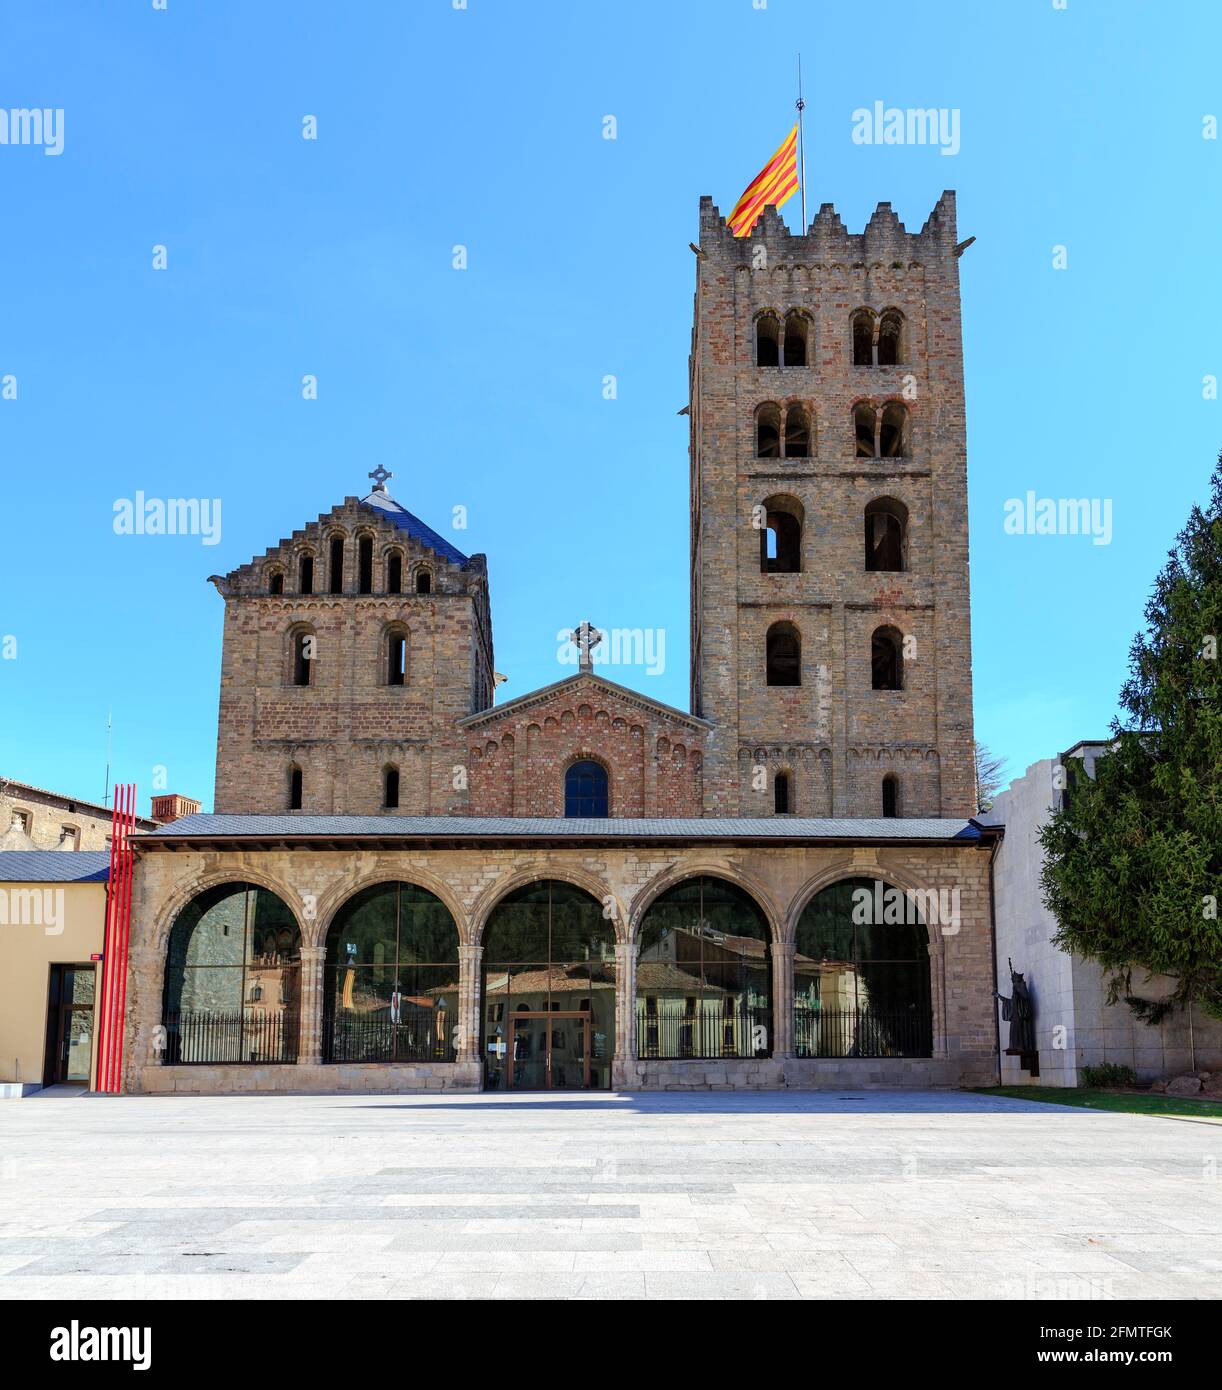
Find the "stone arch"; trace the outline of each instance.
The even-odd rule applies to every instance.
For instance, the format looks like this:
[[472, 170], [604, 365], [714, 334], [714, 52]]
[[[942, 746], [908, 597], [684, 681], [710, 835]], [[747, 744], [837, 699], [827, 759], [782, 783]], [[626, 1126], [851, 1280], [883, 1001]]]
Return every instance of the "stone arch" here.
[[640, 925], [650, 906], [666, 891], [689, 879], [701, 877], [716, 878], [746, 892], [764, 914], [774, 944], [780, 944], [783, 939], [781, 935], [782, 921], [774, 901], [762, 883], [754, 876], [737, 869], [729, 870], [721, 863], [702, 858], [695, 860], [685, 860], [663, 871], [640, 887], [632, 898], [626, 940], [635, 946]]
[[482, 890], [471, 909], [469, 944], [482, 946], [490, 914], [504, 898], [517, 889], [538, 881], [552, 879], [567, 883], [588, 893], [604, 905], [609, 896], [613, 901], [611, 923], [618, 944], [627, 941], [626, 920], [623, 901], [604, 879], [580, 867], [537, 860], [495, 880]]
[[289, 885], [275, 877], [244, 862], [231, 868], [207, 873], [178, 888], [154, 915], [150, 947], [159, 955], [163, 974], [170, 933], [179, 914], [195, 898], [203, 893], [227, 883], [238, 884], [247, 883], [264, 888], [278, 897], [292, 914], [300, 934], [303, 948], [308, 944], [307, 938], [309, 925], [302, 915], [299, 894]]
[[346, 877], [329, 888], [319, 897], [308, 943], [303, 930], [303, 945], [324, 947], [336, 916], [345, 903], [368, 888], [384, 883], [407, 883], [431, 893], [439, 899], [451, 914], [457, 930], [460, 944], [468, 944], [464, 932], [466, 914], [450, 886], [443, 879], [412, 865], [410, 868], [383, 867]]

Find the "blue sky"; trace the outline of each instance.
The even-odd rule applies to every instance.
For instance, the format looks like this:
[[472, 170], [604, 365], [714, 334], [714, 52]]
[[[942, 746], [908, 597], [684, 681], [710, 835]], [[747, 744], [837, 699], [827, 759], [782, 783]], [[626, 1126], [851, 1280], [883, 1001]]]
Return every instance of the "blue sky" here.
[[[945, 187], [958, 190], [960, 235], [979, 238], [961, 261], [967, 378], [976, 729], [1011, 771], [1107, 729], [1148, 588], [1222, 444], [1222, 403], [1203, 399], [1202, 378], [1222, 374], [1218, 259], [1222, 158], [1202, 119], [1222, 113], [1222, 7], [1109, 0], [835, 4], [748, 0], [470, 1], [237, 3], [7, 3], [0, 53], [0, 107], [64, 108], [64, 152], [0, 144], [4, 294], [0, 378], [16, 377], [17, 399], [0, 399], [0, 456], [6, 559], [0, 635], [16, 638], [16, 657], [0, 661], [0, 773], [91, 799], [102, 796], [107, 708], [114, 709], [114, 771], [147, 798], [155, 769], [211, 806], [223, 603], [206, 578], [239, 565], [391, 468], [393, 495], [440, 530], [460, 504], [470, 522], [454, 543], [489, 555], [497, 663], [509, 698], [557, 678], [556, 629], [579, 622], [666, 630], [666, 672], [620, 671], [623, 681], [687, 708], [688, 559], [686, 398], [698, 196], [709, 193], [725, 213], [792, 124], [794, 54], [801, 49], [806, 80], [808, 213], [830, 200], [854, 232], [883, 199], [916, 231]], [[1113, 540], [1004, 534], [1004, 502], [1026, 494], [1112, 499]], [[222, 499], [222, 539], [114, 535], [113, 504], [136, 494]], [[852, 111], [874, 104], [959, 110], [961, 150], [853, 144]], [[301, 399], [304, 374], [318, 375], [318, 400]], [[453, 245], [468, 247], [468, 270], [451, 269]], [[301, 139], [303, 116], [317, 116], [318, 140]], [[166, 246], [168, 269], [152, 270], [154, 245]], [[617, 400], [603, 399], [604, 375], [617, 376]]]

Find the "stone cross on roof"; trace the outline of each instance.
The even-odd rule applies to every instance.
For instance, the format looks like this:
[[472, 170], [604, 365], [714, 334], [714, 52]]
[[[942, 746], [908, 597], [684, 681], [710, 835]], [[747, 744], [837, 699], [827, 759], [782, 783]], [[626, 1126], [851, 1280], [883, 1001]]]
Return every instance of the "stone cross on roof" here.
[[367, 475], [374, 483], [373, 491], [385, 493], [387, 489], [385, 485], [387, 480], [393, 477], [393, 473], [385, 469], [383, 465], [379, 465], [376, 469], [372, 471]]
[[569, 635], [578, 650], [579, 656], [579, 672], [592, 672], [592, 650], [602, 641], [602, 634], [587, 621], [583, 621], [581, 625]]

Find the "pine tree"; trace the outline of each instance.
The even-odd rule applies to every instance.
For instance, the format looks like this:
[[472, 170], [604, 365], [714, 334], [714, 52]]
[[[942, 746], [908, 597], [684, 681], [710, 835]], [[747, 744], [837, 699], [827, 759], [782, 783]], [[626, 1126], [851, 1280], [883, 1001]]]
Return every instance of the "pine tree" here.
[[[1222, 544], [1222, 458], [1220, 454], [1207, 511], [1194, 506], [1145, 607], [1145, 628], [1131, 644], [1129, 673], [1119, 697], [1124, 717], [1113, 721], [1114, 746], [1096, 762], [1093, 780], [1085, 776], [1080, 760], [1073, 760], [1066, 803], [1039, 832], [1045, 855], [1042, 883], [1045, 904], [1058, 920], [1057, 946], [1098, 963], [1109, 973], [1109, 1000], [1124, 997], [1135, 1013], [1153, 1024], [1174, 1008], [1194, 1002], [1208, 1014], [1222, 1019], [1222, 928], [1217, 915], [1222, 892]], [[1154, 1002], [1132, 994], [1133, 970], [1172, 976], [1177, 986], [1169, 1000]]]

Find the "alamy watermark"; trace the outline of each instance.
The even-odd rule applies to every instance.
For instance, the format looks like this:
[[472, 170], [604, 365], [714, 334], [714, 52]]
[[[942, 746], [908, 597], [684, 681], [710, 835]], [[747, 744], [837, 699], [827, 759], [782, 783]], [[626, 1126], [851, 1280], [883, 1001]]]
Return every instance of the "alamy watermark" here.
[[65, 922], [65, 893], [63, 888], [0, 888], [0, 926], [40, 926], [49, 937], [63, 934]]
[[859, 145], [937, 145], [944, 156], [958, 155], [960, 148], [960, 108], [887, 108], [882, 100], [876, 100], [871, 108], [858, 108], [852, 112], [852, 142]]
[[0, 108], [0, 145], [31, 145], [42, 146], [44, 155], [57, 156], [63, 152], [65, 129], [63, 108]]
[[116, 535], [141, 535], [200, 536], [204, 545], [216, 545], [221, 539], [221, 499], [149, 498], [141, 491], [137, 491], [134, 499], [120, 498], [113, 503], [113, 529]]
[[[664, 629], [641, 629], [614, 628], [605, 630], [597, 630], [595, 638], [589, 645], [589, 661], [594, 666], [642, 666], [647, 676], [659, 676], [665, 673], [666, 638]], [[556, 634], [558, 660], [561, 665], [581, 665], [581, 652], [572, 630], [560, 629]]]
[[944, 936], [957, 934], [960, 927], [960, 889], [957, 885], [951, 888], [904, 889], [875, 880], [871, 887], [855, 887], [852, 892], [852, 920], [854, 924], [912, 925], [939, 926]]
[[1010, 498], [1004, 504], [1005, 515], [1004, 528], [1007, 535], [1089, 535], [1096, 546], [1109, 545], [1112, 538], [1112, 498], [1038, 498], [1033, 490], [1029, 490], [1024, 498]]

